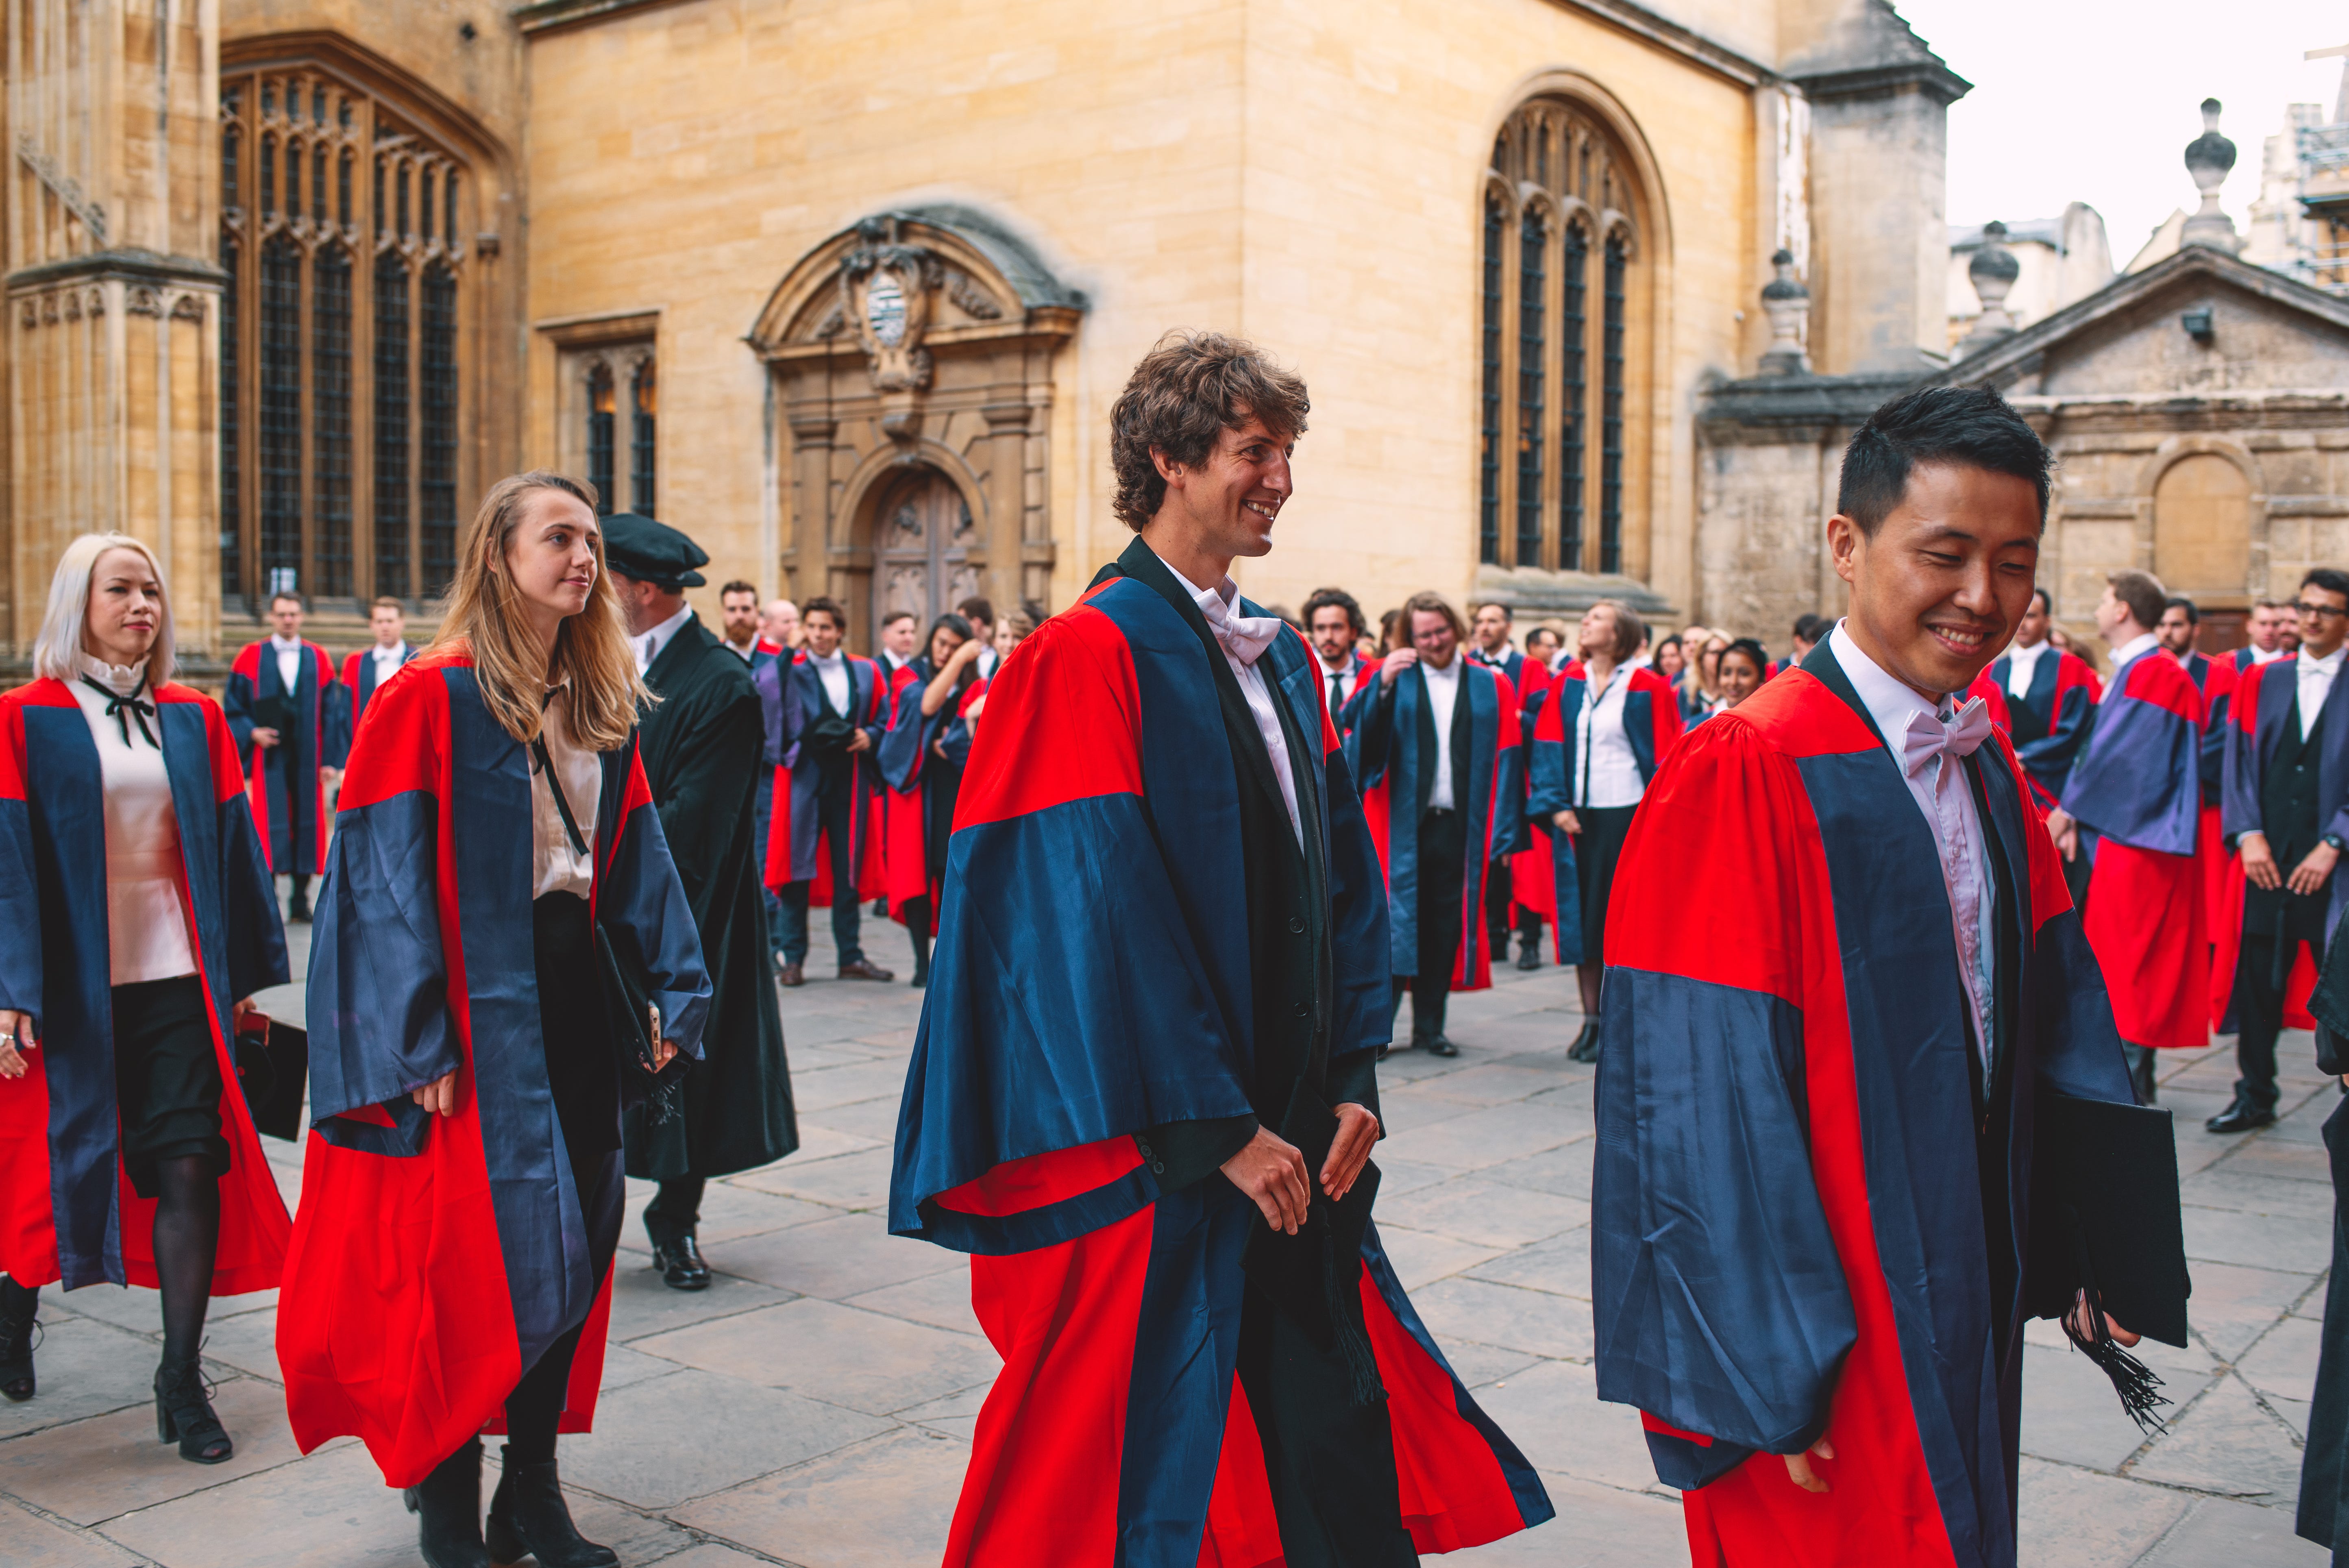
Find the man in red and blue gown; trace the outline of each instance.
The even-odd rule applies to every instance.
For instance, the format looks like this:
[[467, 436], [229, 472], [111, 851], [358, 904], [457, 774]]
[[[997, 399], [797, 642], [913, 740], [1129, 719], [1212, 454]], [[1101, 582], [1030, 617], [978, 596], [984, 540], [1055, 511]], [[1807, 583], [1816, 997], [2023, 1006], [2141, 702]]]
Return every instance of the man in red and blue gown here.
[[936, 953], [902, 1106], [890, 1197], [889, 1229], [972, 1253], [972, 1306], [1006, 1364], [981, 1411], [944, 1563], [950, 1568], [1385, 1568], [1499, 1538], [1552, 1516], [1541, 1482], [1454, 1376], [1404, 1293], [1371, 1221], [1380, 1121], [1373, 1061], [1388, 1028], [1386, 904], [1365, 825], [1306, 641], [1236, 592], [1230, 562], [1268, 553], [1308, 405], [1303, 383], [1244, 343], [1206, 333], [1164, 338], [1142, 362], [1112, 413], [1117, 514], [1140, 535], [1075, 606], [1042, 625], [995, 672], [958, 800]]
[[289, 877], [288, 919], [305, 921], [312, 918], [307, 883], [324, 867], [327, 835], [326, 801], [341, 750], [342, 711], [334, 663], [325, 649], [300, 637], [306, 607], [301, 595], [290, 591], [274, 594], [270, 607], [272, 636], [240, 649], [223, 683], [222, 707], [247, 769], [253, 814], [274, 875]]
[[[1557, 912], [1546, 863], [1546, 846], [1526, 843], [1509, 859], [1506, 870], [1490, 876], [1485, 897], [1490, 950], [1495, 961], [1506, 960], [1509, 933], [1514, 928], [1520, 939], [1516, 968], [1527, 971], [1540, 968], [1540, 940], [1544, 920], [1554, 920]], [[1521, 739], [1530, 735], [1539, 703], [1553, 678], [1547, 665], [1517, 650], [1512, 644], [1514, 619], [1512, 607], [1494, 599], [1474, 607], [1469, 659], [1495, 670], [1508, 684], [1517, 701]], [[1526, 769], [1518, 767], [1519, 794], [1527, 794]]]
[[2205, 898], [2205, 918], [2213, 957], [2205, 969], [2212, 986], [2209, 1002], [2210, 1026], [2216, 1029], [2223, 1018], [2228, 999], [2219, 991], [2217, 949], [2230, 920], [2237, 917], [2240, 864], [2225, 845], [2220, 824], [2225, 736], [2240, 666], [2235, 656], [2210, 657], [2199, 651], [2199, 608], [2190, 597], [2179, 596], [2168, 598], [2156, 630], [2164, 649], [2179, 663], [2203, 697], [2204, 713], [2200, 763], [2200, 801], [2197, 848]]
[[[1682, 1490], [1693, 1562], [1704, 1565], [2014, 1568], [2023, 1324], [2027, 1315], [2074, 1315], [2112, 1367], [2136, 1337], [2083, 1299], [2078, 1258], [2093, 1258], [2101, 1303], [2137, 1262], [2161, 1311], [2138, 1325], [2183, 1344], [2185, 1272], [2167, 1113], [2136, 1107], [2102, 983], [2015, 758], [1966, 691], [2030, 602], [2052, 460], [2034, 431], [1992, 391], [1936, 387], [1881, 407], [1850, 443], [1827, 542], [1850, 594], [1848, 616], [1801, 665], [1683, 738], [1648, 790], [1624, 852], [1608, 934], [1592, 1205], [1597, 1383], [1600, 1398], [1640, 1407], [1660, 1478]], [[2137, 1226], [2106, 1223], [2085, 1184], [2045, 1178], [2054, 1160], [2085, 1159], [2145, 1207]], [[2117, 1117], [2127, 1136], [2034, 1137], [2043, 1125], [2109, 1131]]]
[[[1982, 671], [1967, 695], [1984, 697], [1994, 722], [2009, 734], [2033, 795], [2043, 813], [2060, 802], [2071, 765], [2084, 740], [2103, 685], [2086, 661], [2051, 642], [2052, 600], [2044, 589], [2035, 588], [2010, 647]], [[2085, 894], [2090, 868], [2085, 858], [2065, 860], [2064, 877], [2076, 904]]]
[[2163, 648], [2155, 627], [2165, 601], [2161, 586], [2150, 574], [2131, 570], [2112, 574], [2094, 613], [2113, 656], [2114, 671], [2047, 828], [2067, 858], [2085, 855], [2093, 868], [2082, 929], [2102, 969], [2138, 1101], [2149, 1105], [2155, 1098], [2155, 1049], [2199, 1049], [2209, 1040], [2207, 902], [2199, 856], [2204, 702], [2189, 672]]

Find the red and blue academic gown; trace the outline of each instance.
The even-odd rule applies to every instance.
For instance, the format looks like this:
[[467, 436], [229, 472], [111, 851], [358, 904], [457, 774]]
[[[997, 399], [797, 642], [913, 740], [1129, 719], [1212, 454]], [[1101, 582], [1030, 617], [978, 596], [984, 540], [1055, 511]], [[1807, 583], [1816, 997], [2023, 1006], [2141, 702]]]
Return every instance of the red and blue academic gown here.
[[[381, 691], [352, 752], [314, 930], [308, 984], [311, 1137], [279, 1310], [277, 1345], [293, 1432], [305, 1453], [336, 1436], [357, 1435], [392, 1487], [414, 1485], [471, 1435], [493, 1428], [518, 1378], [556, 1339], [583, 1324], [561, 1430], [590, 1429], [604, 1356], [610, 1268], [593, 1265], [616, 1241], [625, 1190], [617, 1126], [595, 1190], [580, 1191], [551, 1100], [533, 952], [531, 752], [499, 725], [481, 700], [468, 652], [429, 652]], [[598, 928], [646, 984], [667, 1036], [697, 1057], [710, 996], [694, 919], [667, 848], [633, 737], [603, 757], [591, 906]], [[458, 1070], [457, 1111], [440, 1118], [414, 1105], [409, 1091]]]
[[[879, 767], [890, 794], [889, 839], [885, 860], [891, 913], [902, 922], [908, 901], [928, 898], [933, 935], [939, 913], [949, 838], [969, 742], [962, 711], [986, 683], [975, 681], [926, 718], [920, 712], [923, 697], [933, 673], [926, 656], [905, 667], [914, 678], [899, 682], [890, 725], [878, 748]], [[944, 744], [948, 754], [943, 759], [933, 747]]]
[[[2205, 894], [2207, 930], [2214, 947], [2230, 917], [2230, 883], [2241, 876], [2239, 857], [2230, 849], [2220, 828], [2223, 764], [2233, 696], [2239, 678], [2238, 665], [2232, 658], [2211, 659], [2198, 652], [2184, 661], [2184, 668], [2204, 697], [2205, 717], [2199, 765], [2201, 806], [2198, 829], [2197, 854], [2201, 868]], [[2213, 1023], [2224, 1012], [2227, 1001], [2213, 992], [2210, 1001]]]
[[[46, 678], [0, 695], [0, 1007], [32, 1013], [39, 1049], [25, 1053], [26, 1076], [0, 1081], [0, 1272], [27, 1289], [61, 1280], [67, 1290], [101, 1282], [157, 1287], [151, 1244], [155, 1199], [138, 1197], [120, 1164], [101, 763], [83, 710], [65, 682]], [[234, 1002], [289, 978], [283, 929], [229, 728], [218, 705], [191, 688], [169, 683], [152, 692], [154, 737], [160, 741], [180, 840], [181, 908], [203, 989], [223, 1091], [219, 1110], [230, 1163], [219, 1184], [222, 1217], [212, 1293], [240, 1294], [277, 1287], [291, 1225], [239, 1085], [229, 1031]]]
[[[1509, 874], [1513, 904], [1512, 926], [1520, 912], [1529, 912], [1542, 919], [1554, 922], [1557, 915], [1554, 883], [1550, 873], [1548, 846], [1538, 840], [1530, 840], [1509, 858]], [[1517, 649], [1510, 649], [1503, 659], [1490, 659], [1479, 652], [1474, 659], [1502, 676], [1517, 697], [1521, 740], [1533, 734], [1538, 711], [1554, 677], [1541, 661], [1529, 659]], [[1520, 792], [1530, 790], [1527, 768], [1518, 768]]]
[[[295, 691], [284, 691], [274, 648], [265, 639], [246, 646], [236, 655], [224, 683], [222, 706], [247, 772], [254, 821], [274, 874], [311, 875], [324, 867], [327, 835], [321, 770], [335, 763], [343, 748], [336, 744], [339, 700], [329, 694], [337, 680], [330, 656], [319, 646], [304, 640]], [[289, 726], [299, 765], [299, 808], [310, 829], [295, 839], [284, 766], [278, 761], [278, 749], [253, 746], [254, 703], [271, 698], [281, 699], [292, 716]]]
[[[780, 659], [754, 670], [767, 735], [765, 760], [774, 768], [765, 886], [775, 893], [795, 882], [811, 882], [810, 905], [829, 908], [833, 900], [832, 857], [815, 798], [819, 781], [815, 768], [798, 768], [801, 735], [826, 711], [818, 673], [802, 652]], [[852, 861], [857, 871], [856, 902], [866, 902], [885, 891], [884, 789], [874, 750], [848, 759], [854, 771]], [[844, 655], [850, 683], [850, 720], [879, 744], [890, 719], [888, 688], [874, 660]]]
[[[1555, 814], [1573, 808], [1578, 728], [1581, 709], [1588, 696], [1584, 665], [1575, 660], [1557, 677], [1537, 712], [1530, 747], [1528, 825], [1539, 836], [1534, 851], [1541, 856], [1557, 910], [1556, 948], [1559, 964], [1587, 962], [1574, 837], [1555, 828]], [[1683, 733], [1679, 702], [1671, 685], [1653, 668], [1642, 665], [1626, 670], [1624, 728], [1643, 786], [1651, 782], [1661, 761], [1669, 755]]]
[[[1374, 1048], [1388, 1038], [1391, 1003], [1385, 901], [1362, 815], [1305, 639], [1284, 632], [1257, 660], [1285, 721], [1307, 860], [1321, 868], [1319, 960], [1305, 964], [1304, 1024], [1253, 988], [1296, 981], [1297, 969], [1258, 973], [1247, 893], [1258, 876], [1242, 849], [1249, 818], [1229, 722], [1205, 623], [1137, 541], [1122, 565], [1155, 566], [1164, 583], [1112, 577], [1025, 640], [995, 676], [957, 806], [938, 945], [903, 1099], [890, 1197], [890, 1230], [972, 1253], [972, 1306], [1006, 1364], [982, 1411], [945, 1560], [949, 1568], [1274, 1568], [1285, 1556], [1257, 1418], [1237, 1375], [1247, 1285], [1241, 1253], [1263, 1220], [1196, 1148], [1210, 1133], [1243, 1144], [1257, 1123], [1258, 1041], [1316, 1034], [1331, 1100], [1375, 1103]], [[1538, 1478], [1450, 1371], [1369, 1224], [1354, 1256], [1329, 1254], [1331, 1287], [1355, 1296], [1383, 1402], [1327, 1411], [1331, 1425], [1390, 1417], [1392, 1463], [1312, 1476], [1321, 1490], [1382, 1487], [1400, 1502], [1387, 1538], [1433, 1552], [1490, 1542], [1552, 1516]], [[1291, 831], [1262, 753], [1255, 760], [1282, 836]]]
[[[1348, 711], [1352, 728], [1343, 740], [1350, 770], [1361, 779], [1361, 805], [1387, 885], [1392, 976], [1413, 976], [1419, 968], [1419, 821], [1435, 756], [1421, 724], [1430, 714], [1425, 679], [1415, 665], [1405, 669], [1391, 687], [1380, 679], [1366, 680]], [[1516, 692], [1495, 670], [1464, 658], [1457, 701], [1469, 710], [1466, 791], [1454, 804], [1465, 815], [1464, 872], [1457, 905], [1462, 929], [1450, 989], [1469, 992], [1491, 985], [1491, 957], [1483, 909], [1486, 877], [1496, 870], [1506, 876], [1508, 857], [1526, 847], [1521, 719]]]
[[2198, 853], [2204, 711], [2201, 693], [2178, 660], [2155, 645], [2116, 668], [2066, 781], [2062, 808], [2080, 823], [2092, 869], [2083, 929], [2100, 964], [2123, 1042], [2145, 1047], [2199, 1048], [2209, 1043], [2208, 907]]
[[[2261, 829], [2261, 802], [2268, 761], [2273, 754], [2286, 715], [2296, 709], [2297, 654], [2241, 670], [2231, 700], [2222, 779], [2221, 818], [2223, 842], [2231, 853], [2241, 833]], [[2323, 706], [2306, 747], [2319, 758], [2317, 804], [2322, 833], [2349, 836], [2349, 704], [2333, 701], [2344, 689], [2338, 680]], [[2214, 933], [2211, 994], [2216, 1033], [2235, 1033], [2234, 994], [2246, 902], [2238, 851], [2222, 920]], [[2289, 1028], [2314, 1028], [2307, 1005], [2318, 977], [2315, 964], [2303, 950], [2297, 954], [2285, 985], [2284, 1025]], [[2327, 948], [2349, 901], [2349, 872], [2338, 871], [2330, 878], [2325, 919]], [[2279, 870], [2288, 877], [2292, 867], [2281, 864]]]
[[928, 878], [922, 846], [926, 813], [918, 783], [901, 789], [893, 778], [885, 753], [888, 734], [895, 730], [905, 692], [913, 688], [916, 719], [922, 687], [926, 687], [931, 672], [927, 655], [919, 655], [894, 668], [874, 661], [884, 673], [883, 716], [887, 729], [876, 742], [874, 759], [881, 774], [880, 836], [884, 883], [882, 891], [892, 917], [904, 924], [905, 902], [926, 894]]
[[[333, 766], [345, 765], [355, 732], [378, 686], [377, 664], [372, 647], [345, 656], [339, 681], [329, 692], [329, 701], [336, 707], [336, 742], [329, 752]], [[411, 661], [419, 650], [403, 640], [395, 670]]]
[[1382, 662], [1380, 659], [1367, 659], [1354, 651], [1347, 655], [1354, 684], [1352, 693], [1341, 703], [1333, 705], [1330, 701], [1332, 674], [1325, 665], [1319, 666], [1315, 672], [1324, 702], [1333, 724], [1342, 739], [1350, 728], [1348, 714], [1353, 711], [1353, 703], [1366, 687], [1374, 681]]
[[[1682, 1490], [1695, 1563], [2013, 1568], [2025, 1307], [2066, 1282], [2019, 1278], [2030, 1244], [2034, 1109], [2049, 1093], [2127, 1106], [2134, 1099], [2098, 970], [2069, 905], [2058, 860], [2008, 747], [1986, 742], [1965, 765], [1993, 845], [1992, 1051], [1987, 1074], [1976, 1050], [1933, 834], [1838, 663], [1818, 652], [1685, 739], [1660, 771], [1630, 832], [1610, 909], [1597, 1097], [1593, 1262], [1598, 1395], [1640, 1409], [1659, 1478]], [[1825, 1434], [1837, 1457], [1812, 1461], [1833, 1490], [1816, 1495], [1795, 1487], [1779, 1455], [1802, 1452]]]
[[2084, 741], [2092, 711], [2102, 693], [2102, 682], [2085, 660], [2063, 649], [2054, 649], [2038, 659], [2027, 695], [2015, 699], [2007, 689], [2012, 660], [2002, 655], [1983, 670], [1965, 695], [1984, 697], [1995, 722], [2006, 730], [2024, 770], [2033, 796], [2043, 815], [2061, 799], [2068, 772]]

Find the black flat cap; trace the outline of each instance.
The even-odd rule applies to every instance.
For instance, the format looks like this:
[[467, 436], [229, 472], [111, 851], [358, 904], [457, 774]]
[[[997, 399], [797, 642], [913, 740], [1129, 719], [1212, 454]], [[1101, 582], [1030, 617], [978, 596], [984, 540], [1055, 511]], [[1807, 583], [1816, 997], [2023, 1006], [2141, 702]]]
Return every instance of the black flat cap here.
[[706, 580], [697, 569], [710, 559], [688, 535], [650, 517], [631, 513], [615, 514], [602, 520], [606, 562], [611, 571], [667, 589], [705, 585]]

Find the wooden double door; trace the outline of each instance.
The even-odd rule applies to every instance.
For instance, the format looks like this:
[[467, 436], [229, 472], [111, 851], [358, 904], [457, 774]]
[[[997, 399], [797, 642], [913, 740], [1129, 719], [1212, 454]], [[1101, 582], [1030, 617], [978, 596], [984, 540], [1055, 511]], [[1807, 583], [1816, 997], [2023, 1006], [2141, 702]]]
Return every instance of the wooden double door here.
[[888, 617], [908, 610], [917, 617], [925, 638], [935, 618], [979, 591], [978, 572], [966, 558], [978, 535], [973, 515], [963, 494], [943, 473], [924, 467], [905, 477], [884, 496], [874, 524], [871, 628], [875, 644], [879, 628]]

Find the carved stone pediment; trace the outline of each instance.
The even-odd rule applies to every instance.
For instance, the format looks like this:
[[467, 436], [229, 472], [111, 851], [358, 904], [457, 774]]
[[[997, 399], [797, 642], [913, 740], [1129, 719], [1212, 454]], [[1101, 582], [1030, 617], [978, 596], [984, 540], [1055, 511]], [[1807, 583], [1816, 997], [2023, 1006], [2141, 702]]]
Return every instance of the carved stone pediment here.
[[839, 270], [840, 312], [867, 355], [874, 389], [882, 394], [926, 389], [931, 380], [931, 358], [921, 341], [931, 322], [946, 269], [936, 253], [922, 245], [899, 243], [895, 217], [864, 219], [856, 228], [861, 244], [842, 260]]

